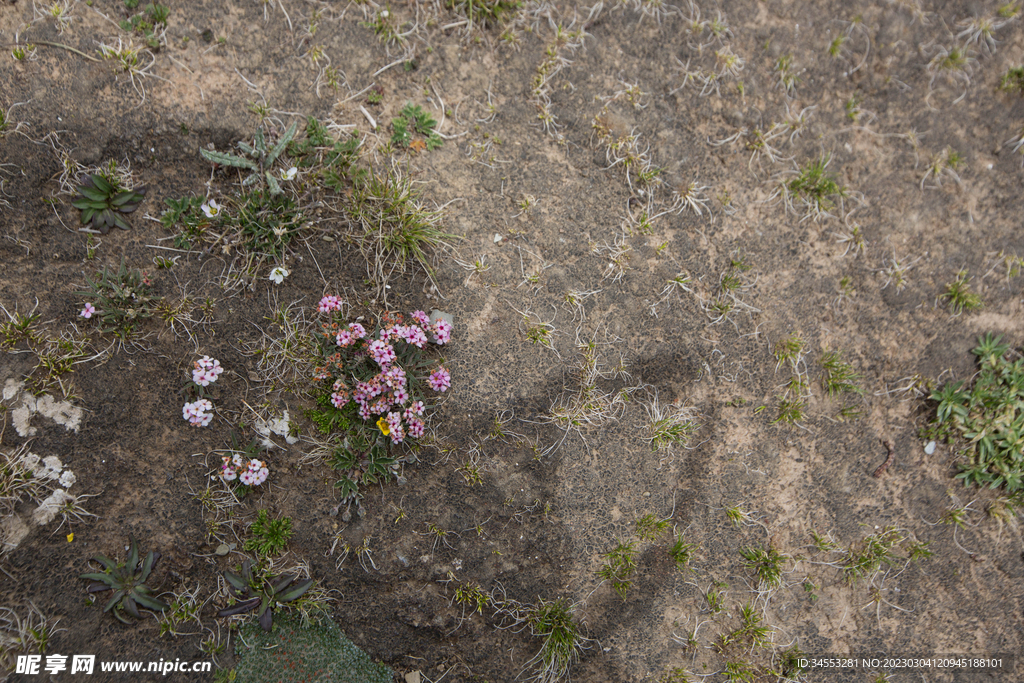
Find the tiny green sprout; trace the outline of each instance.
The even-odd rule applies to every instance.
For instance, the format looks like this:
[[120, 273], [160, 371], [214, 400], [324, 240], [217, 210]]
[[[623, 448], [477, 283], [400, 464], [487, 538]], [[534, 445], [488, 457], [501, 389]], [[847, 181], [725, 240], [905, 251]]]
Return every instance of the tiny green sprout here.
[[766, 547], [749, 547], [741, 550], [744, 567], [753, 571], [759, 582], [761, 588], [774, 589], [782, 585], [783, 577], [783, 564], [788, 560], [789, 556], [778, 552], [774, 547], [770, 545]]
[[855, 372], [850, 364], [843, 361], [841, 351], [830, 350], [823, 353], [819, 361], [824, 372], [821, 381], [823, 387], [831, 398], [845, 391], [860, 394], [864, 391], [856, 383], [862, 376]]
[[756, 674], [756, 670], [745, 660], [727, 661], [723, 674], [730, 683], [754, 683]]
[[682, 534], [677, 537], [676, 542], [667, 550], [668, 554], [680, 572], [684, 572], [689, 568], [689, 564], [699, 546], [696, 544], [686, 542]]
[[637, 520], [634, 535], [639, 539], [643, 541], [655, 541], [670, 525], [670, 520], [660, 520], [654, 515], [649, 513]]
[[806, 578], [803, 583], [803, 587], [805, 592], [808, 596], [812, 604], [816, 602], [819, 596], [815, 592], [813, 592], [821, 588], [808, 578]]
[[715, 583], [716, 588], [709, 588], [705, 595], [708, 610], [713, 614], [718, 614], [724, 610], [724, 599], [725, 595], [723, 591], [717, 590], [717, 588], [727, 587], [727, 584], [719, 583]]
[[1016, 93], [1020, 95], [1024, 95], [1024, 66], [1010, 67], [1002, 77], [999, 88], [1005, 92]]
[[274, 520], [269, 519], [266, 509], [260, 509], [257, 513], [257, 519], [249, 526], [252, 537], [246, 540], [243, 547], [246, 551], [254, 552], [259, 556], [266, 556], [279, 555], [285, 548], [293, 532], [291, 518], [287, 517]]
[[1000, 18], [1009, 19], [1015, 18], [1020, 13], [1020, 3], [1016, 1], [1010, 2], [1001, 5], [998, 9], [997, 14]]
[[836, 419], [841, 422], [854, 422], [860, 420], [865, 414], [863, 409], [855, 406], [843, 406], [836, 415]]
[[743, 509], [742, 505], [736, 505], [732, 507], [725, 508], [725, 512], [727, 517], [734, 526], [738, 528], [751, 521], [752, 517], [751, 513]]
[[828, 50], [828, 54], [834, 59], [839, 58], [841, 55], [843, 46], [847, 39], [846, 34], [840, 34], [831, 41]]
[[788, 337], [776, 343], [773, 353], [778, 362], [779, 366], [784, 362], [788, 363], [795, 368], [802, 358], [805, 343], [797, 333], [793, 333]]
[[804, 419], [804, 411], [806, 408], [806, 401], [800, 398], [784, 398], [779, 401], [777, 418], [771, 424], [783, 423], [792, 424], [796, 424]]
[[948, 303], [950, 311], [957, 316], [966, 311], [973, 311], [981, 309], [984, 305], [979, 294], [970, 291], [969, 277], [967, 269], [961, 269], [954, 281], [946, 285], [946, 291], [938, 298]]
[[490, 604], [490, 596], [482, 590], [478, 583], [469, 583], [460, 586], [455, 589], [455, 595], [454, 600], [461, 605], [468, 606], [474, 611], [482, 615], [483, 613], [483, 608]]
[[940, 518], [940, 522], [947, 525], [952, 525], [964, 530], [969, 523], [967, 519], [968, 506], [952, 506], [943, 512]]
[[627, 542], [619, 541], [615, 548], [603, 555], [607, 560], [597, 573], [598, 577], [611, 583], [613, 589], [625, 600], [633, 584], [632, 578], [636, 569], [636, 556], [637, 552], [634, 541]]
[[827, 169], [831, 161], [831, 155], [822, 155], [817, 160], [810, 162], [802, 168], [796, 177], [792, 179], [786, 184], [786, 188], [791, 194], [801, 197], [815, 214], [826, 213], [836, 205], [836, 201], [841, 201], [849, 195], [848, 190], [836, 180], [835, 176], [829, 173]]

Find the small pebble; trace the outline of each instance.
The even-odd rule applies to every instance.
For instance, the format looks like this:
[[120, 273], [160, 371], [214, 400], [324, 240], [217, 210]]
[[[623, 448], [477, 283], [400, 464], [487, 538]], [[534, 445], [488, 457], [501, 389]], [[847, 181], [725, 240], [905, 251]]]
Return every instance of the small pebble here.
[[936, 448], [936, 443], [934, 440], [929, 442], [925, 445], [924, 450], [925, 454], [931, 455], [935, 452]]

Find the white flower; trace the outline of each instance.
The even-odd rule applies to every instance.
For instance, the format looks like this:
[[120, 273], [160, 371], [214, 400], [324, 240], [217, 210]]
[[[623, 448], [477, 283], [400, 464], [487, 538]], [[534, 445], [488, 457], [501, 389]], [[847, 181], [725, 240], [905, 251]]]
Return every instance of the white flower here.
[[287, 181], [291, 180], [296, 177], [297, 173], [297, 167], [294, 166], [286, 170], [282, 170], [281, 175], [282, 179]]
[[216, 200], [212, 199], [202, 204], [201, 208], [206, 216], [212, 218], [217, 216], [221, 209], [221, 205]]
[[290, 271], [283, 267], [279, 266], [273, 269], [270, 274], [268, 278], [276, 284], [281, 284], [286, 277], [290, 274]]
[[62, 487], [66, 489], [73, 485], [76, 481], [76, 477], [71, 470], [66, 470], [60, 475], [59, 482]]

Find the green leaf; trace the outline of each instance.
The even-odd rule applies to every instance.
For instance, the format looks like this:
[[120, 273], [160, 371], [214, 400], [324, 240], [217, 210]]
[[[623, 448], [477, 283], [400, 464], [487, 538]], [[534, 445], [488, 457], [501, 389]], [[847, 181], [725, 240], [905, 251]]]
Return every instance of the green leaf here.
[[275, 176], [268, 169], [265, 174], [271, 195], [277, 195], [282, 194], [282, 190]]
[[116, 579], [109, 574], [104, 572], [105, 573], [87, 573], [79, 576], [80, 579], [101, 582], [106, 584], [112, 588], [118, 583]]
[[231, 586], [240, 591], [246, 590], [247, 584], [243, 577], [230, 571], [224, 571], [224, 578]]
[[118, 590], [114, 594], [105, 606], [103, 610], [105, 612], [109, 611], [123, 598], [125, 594], [125, 590]]
[[276, 598], [279, 602], [284, 603], [291, 602], [305, 594], [316, 582], [312, 579], [308, 579], [293, 586], [287, 591], [276, 596]]
[[278, 157], [284, 150], [287, 145], [295, 136], [297, 129], [297, 122], [293, 122], [292, 124], [267, 156], [265, 164], [267, 167], [271, 166]]
[[109, 199], [109, 194], [93, 188], [84, 185], [78, 188], [81, 195], [87, 199], [94, 201], [106, 203]]
[[146, 608], [154, 611], [163, 612], [169, 608], [168, 604], [160, 600], [150, 597], [139, 592], [140, 588], [136, 588], [132, 593], [134, 600]]
[[[101, 554], [97, 554], [92, 557], [92, 559], [102, 565], [106, 570], [113, 570], [117, 568], [117, 563], [113, 560]], [[75, 294], [90, 294], [87, 292], [78, 292]]]
[[211, 162], [226, 166], [254, 170], [258, 170], [258, 166], [251, 160], [238, 156], [226, 153], [204, 149], [199, 150], [203, 158]]
[[96, 189], [103, 193], [104, 197], [108, 196], [113, 193], [114, 188], [106, 178], [98, 174], [91, 174], [90, 179], [96, 188]]

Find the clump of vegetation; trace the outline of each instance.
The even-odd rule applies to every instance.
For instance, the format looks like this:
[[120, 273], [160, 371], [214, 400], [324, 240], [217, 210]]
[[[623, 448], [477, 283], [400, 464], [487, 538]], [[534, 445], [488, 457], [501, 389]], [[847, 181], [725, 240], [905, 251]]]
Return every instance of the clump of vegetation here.
[[670, 525], [670, 520], [659, 520], [654, 514], [647, 514], [636, 521], [635, 536], [642, 541], [652, 541], [657, 539]]
[[336, 486], [344, 502], [358, 499], [360, 486], [390, 479], [399, 467], [399, 456], [392, 452], [399, 444], [418, 441], [425, 433], [427, 408], [434, 402], [429, 396], [448, 391], [452, 378], [446, 368], [431, 361], [426, 354], [428, 344], [441, 345], [450, 342], [452, 326], [443, 316], [432, 320], [422, 311], [414, 311], [407, 317], [387, 312], [380, 317], [377, 324], [347, 323], [337, 297], [327, 296], [321, 300], [318, 310], [332, 316], [323, 325], [318, 365], [314, 370], [316, 408], [306, 413], [321, 432], [331, 436], [321, 455], [341, 474]]
[[[265, 182], [271, 195], [279, 195], [283, 192], [278, 178], [272, 171], [272, 167], [291, 142], [297, 132], [298, 124], [293, 123], [272, 147], [268, 147], [267, 133], [261, 128], [256, 131], [252, 145], [239, 141], [238, 146], [244, 155], [238, 155], [201, 148], [200, 152], [203, 158], [218, 165], [232, 167], [252, 171], [243, 181], [242, 186], [247, 187]], [[292, 169], [288, 169], [281, 173], [280, 178], [287, 181], [295, 177]]]
[[597, 573], [598, 577], [611, 583], [613, 589], [625, 600], [629, 591], [632, 587], [633, 583], [632, 579], [636, 569], [636, 560], [637, 550], [634, 542], [620, 541], [614, 549], [603, 555], [607, 560]]
[[1000, 89], [1006, 92], [1024, 95], [1024, 66], [1010, 67], [1002, 77], [1000, 84]]
[[297, 617], [286, 615], [275, 618], [273, 631], [267, 632], [254, 623], [243, 625], [235, 642], [236, 667], [224, 681], [305, 680], [358, 681], [362, 683], [392, 683], [394, 673], [384, 665], [374, 663], [369, 656], [350, 641], [333, 621], [325, 620], [318, 624], [303, 624]]
[[1005, 487], [1011, 494], [1024, 488], [1024, 360], [1010, 361], [1007, 356], [1011, 346], [1002, 343], [1002, 337], [989, 333], [979, 339], [978, 345], [972, 352], [979, 360], [980, 370], [970, 387], [965, 381], [948, 383], [931, 394], [930, 398], [938, 403], [935, 420], [924, 431], [925, 436], [961, 444], [960, 453], [968, 459], [957, 476], [966, 486], [975, 485], [993, 488]]
[[959, 315], [964, 311], [972, 311], [981, 309], [983, 305], [981, 298], [977, 293], [970, 291], [969, 277], [967, 269], [961, 269], [954, 281], [946, 285], [946, 290], [939, 298], [948, 304], [951, 312], [955, 315]]
[[489, 27], [499, 25], [518, 9], [522, 6], [522, 2], [515, 0], [445, 0], [445, 7], [453, 9], [463, 15], [468, 19], [470, 26], [479, 24]]
[[668, 554], [680, 572], [684, 572], [689, 568], [689, 564], [698, 548], [697, 544], [687, 542], [681, 533], [674, 544], [667, 549]]
[[[123, 30], [136, 33], [144, 37], [147, 44], [150, 48], [157, 48], [161, 45], [160, 38], [163, 31], [159, 31], [161, 26], [166, 31], [170, 8], [159, 3], [150, 3], [146, 5], [140, 13], [120, 22], [120, 26]], [[126, 1], [126, 6], [130, 9], [136, 8], [140, 2], [136, 0], [131, 4]]]
[[445, 240], [457, 239], [456, 235], [446, 233], [439, 227], [443, 216], [440, 210], [430, 210], [421, 202], [408, 177], [396, 167], [382, 171], [371, 171], [364, 181], [355, 187], [347, 209], [350, 218], [360, 232], [355, 237], [367, 265], [368, 276], [380, 296], [384, 297], [391, 276], [405, 273], [410, 260], [418, 263], [433, 281], [433, 270], [430, 264], [431, 251], [447, 245]]
[[[843, 573], [849, 582], [874, 574], [884, 565], [891, 566], [898, 561], [912, 561], [932, 556], [925, 543], [908, 542], [909, 538], [903, 530], [893, 526], [887, 526], [880, 531], [865, 537], [862, 541], [847, 550], [847, 554], [842, 564]], [[894, 553], [895, 549], [903, 549], [907, 554], [907, 558], [902, 558]]]
[[823, 353], [819, 362], [823, 370], [822, 386], [831, 398], [846, 391], [859, 394], [864, 391], [855, 383], [861, 378], [860, 374], [856, 373], [851, 365], [843, 360], [841, 352], [830, 350]]
[[129, 615], [137, 619], [141, 618], [139, 606], [155, 612], [162, 612], [168, 608], [167, 604], [154, 596], [154, 591], [145, 585], [160, 557], [159, 553], [151, 550], [141, 561], [138, 544], [134, 537], [130, 537], [130, 547], [128, 559], [123, 563], [118, 563], [101, 554], [94, 555], [92, 560], [103, 566], [104, 571], [82, 574], [79, 578], [95, 582], [88, 587], [88, 593], [113, 591], [113, 595], [104, 607], [104, 612], [112, 612], [116, 618], [124, 623], [132, 623], [125, 615]]
[[288, 541], [293, 534], [291, 518], [270, 519], [266, 509], [260, 509], [257, 513], [257, 518], [252, 524], [249, 529], [251, 536], [244, 544], [244, 549], [251, 552], [255, 552], [258, 556], [267, 556], [278, 555], [284, 551]]
[[72, 201], [72, 205], [81, 211], [80, 218], [82, 224], [91, 224], [92, 229], [106, 235], [113, 226], [129, 231], [130, 226], [122, 215], [134, 212], [144, 198], [145, 186], [129, 189], [122, 186], [120, 180], [113, 174], [94, 173], [87, 176], [77, 188], [79, 194]]
[[[400, 112], [398, 116], [392, 119], [392, 127], [393, 131], [391, 142], [404, 148], [434, 150], [443, 145], [443, 140], [436, 131], [437, 121], [433, 118], [418, 105], [407, 103]], [[414, 133], [419, 134], [422, 138], [414, 138]]]
[[743, 566], [753, 571], [759, 582], [759, 586], [762, 590], [778, 588], [782, 583], [783, 565], [790, 557], [777, 551], [774, 547], [750, 547], [740, 550], [743, 558]]
[[240, 574], [225, 570], [224, 577], [232, 598], [238, 602], [218, 612], [218, 617], [228, 617], [256, 611], [260, 625], [266, 632], [271, 630], [274, 608], [295, 601], [306, 593], [316, 583], [312, 578], [295, 583], [297, 577], [290, 575], [275, 577], [258, 570], [254, 572], [251, 560], [246, 559], [243, 563]]
[[808, 210], [808, 214], [816, 219], [829, 213], [837, 204], [841, 206], [843, 201], [849, 194], [848, 189], [839, 183], [834, 175], [828, 172], [827, 168], [831, 161], [831, 155], [825, 155], [809, 163], [801, 169], [796, 177], [789, 180], [785, 185], [785, 189], [791, 194], [800, 198]]
[[536, 664], [536, 671], [533, 679], [542, 683], [555, 683], [565, 678], [571, 665], [585, 648], [587, 640], [580, 632], [578, 623], [572, 617], [573, 605], [564, 597], [551, 602], [539, 601], [538, 605], [530, 609], [526, 616], [526, 620], [534, 636], [543, 638], [541, 649], [531, 662]]
[[147, 273], [134, 269], [129, 269], [122, 258], [119, 268], [115, 270], [104, 267], [89, 282], [90, 290], [75, 293], [92, 299], [81, 313], [81, 317], [88, 319], [95, 315], [100, 317], [102, 333], [112, 333], [123, 341], [129, 339], [135, 332], [137, 324], [141, 321], [152, 316], [162, 298], [152, 293], [151, 288], [152, 283]]

